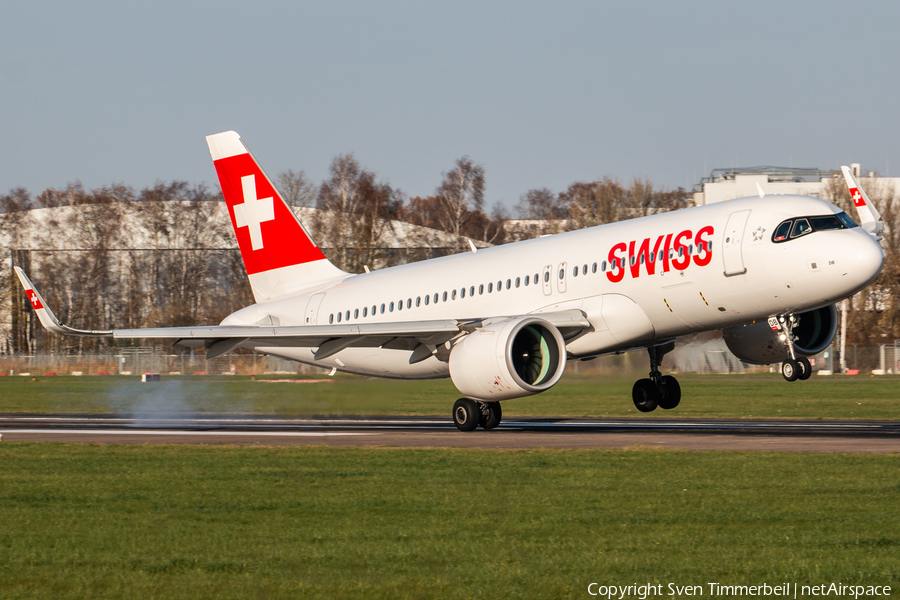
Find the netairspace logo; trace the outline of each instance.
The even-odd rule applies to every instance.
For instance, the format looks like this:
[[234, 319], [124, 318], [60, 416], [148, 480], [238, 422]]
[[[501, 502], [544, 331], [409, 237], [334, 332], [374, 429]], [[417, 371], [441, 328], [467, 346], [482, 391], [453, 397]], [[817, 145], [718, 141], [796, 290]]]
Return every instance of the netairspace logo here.
[[808, 585], [786, 582], [773, 585], [766, 583], [755, 585], [729, 585], [717, 582], [710, 582], [700, 585], [681, 585], [676, 583], [654, 584], [609, 585], [593, 582], [588, 585], [588, 593], [593, 596], [611, 599], [637, 598], [643, 600], [653, 597], [709, 596], [714, 597], [760, 597], [789, 598], [824, 597], [828, 596], [853, 598], [887, 596], [891, 595], [891, 587], [879, 585], [846, 585], [842, 583], [826, 583], [815, 585]]

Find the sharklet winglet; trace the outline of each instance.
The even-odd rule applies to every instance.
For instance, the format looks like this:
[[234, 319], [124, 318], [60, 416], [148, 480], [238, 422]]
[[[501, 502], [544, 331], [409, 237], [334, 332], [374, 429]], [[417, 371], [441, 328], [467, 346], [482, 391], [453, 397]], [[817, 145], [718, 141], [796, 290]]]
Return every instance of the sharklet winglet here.
[[15, 265], [14, 269], [24, 289], [27, 296], [41, 323], [45, 328], [53, 333], [83, 337], [111, 337], [114, 333], [110, 330], [80, 330], [63, 325], [48, 306], [43, 297], [28, 277], [20, 267]]

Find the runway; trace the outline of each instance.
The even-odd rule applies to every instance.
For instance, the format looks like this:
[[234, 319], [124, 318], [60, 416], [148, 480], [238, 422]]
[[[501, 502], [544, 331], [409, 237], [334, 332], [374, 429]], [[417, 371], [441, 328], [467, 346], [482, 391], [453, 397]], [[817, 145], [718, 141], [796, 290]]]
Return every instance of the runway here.
[[286, 418], [273, 415], [194, 415], [148, 416], [71, 414], [0, 414], [0, 434], [5, 442], [30, 441], [129, 444], [154, 443], [181, 443], [259, 445], [310, 445], [499, 448], [621, 448], [639, 446], [691, 450], [756, 450], [822, 452], [900, 452], [900, 421], [823, 421], [801, 420], [630, 418], [585, 419], [509, 418], [493, 431], [478, 430], [468, 433], [458, 431], [449, 418], [400, 416], [390, 417]]

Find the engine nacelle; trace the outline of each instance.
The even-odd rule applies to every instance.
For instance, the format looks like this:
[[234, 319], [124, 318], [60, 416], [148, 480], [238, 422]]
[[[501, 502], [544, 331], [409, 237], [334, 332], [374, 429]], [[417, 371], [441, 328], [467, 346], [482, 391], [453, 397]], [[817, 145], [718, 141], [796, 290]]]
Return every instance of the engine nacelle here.
[[[783, 331], [773, 331], [766, 320], [749, 324], [736, 326], [723, 330], [723, 337], [729, 350], [741, 360], [755, 364], [768, 364], [784, 361], [790, 357], [787, 344], [779, 338]], [[795, 337], [794, 348], [796, 354], [802, 356], [811, 356], [824, 350], [834, 338], [837, 328], [838, 320], [836, 306], [832, 305], [794, 315], [798, 323], [792, 328]]]
[[566, 361], [565, 343], [559, 331], [547, 321], [536, 317], [527, 316], [514, 318], [489, 325], [475, 331], [465, 337], [452, 348], [449, 359], [449, 368], [452, 381], [460, 392], [470, 398], [485, 401], [494, 401], [527, 396], [545, 391], [559, 381], [565, 369]]

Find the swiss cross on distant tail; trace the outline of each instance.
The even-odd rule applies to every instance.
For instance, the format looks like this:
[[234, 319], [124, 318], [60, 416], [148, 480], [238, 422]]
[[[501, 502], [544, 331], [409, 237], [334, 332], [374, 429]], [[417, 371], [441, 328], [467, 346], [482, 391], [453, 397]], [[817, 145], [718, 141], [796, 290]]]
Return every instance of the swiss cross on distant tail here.
[[39, 298], [34, 290], [28, 290], [27, 293], [29, 299], [34, 309], [39, 309], [43, 308], [42, 304]]
[[865, 201], [863, 197], [858, 188], [851, 188], [850, 190], [851, 198], [853, 199], [855, 206], [859, 207], [865, 205]]

